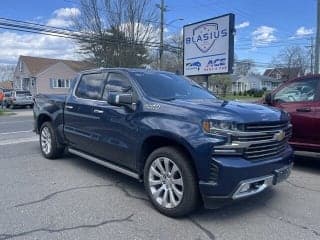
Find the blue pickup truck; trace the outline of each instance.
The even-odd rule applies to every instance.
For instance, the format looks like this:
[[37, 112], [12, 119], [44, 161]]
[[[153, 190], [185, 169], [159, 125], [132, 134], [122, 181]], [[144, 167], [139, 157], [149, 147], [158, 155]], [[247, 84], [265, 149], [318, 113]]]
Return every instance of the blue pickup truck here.
[[114, 68], [116, 69], [97, 69], [81, 72], [67, 95], [40, 95], [36, 97], [34, 106], [35, 130], [40, 136], [40, 146], [43, 156], [51, 160], [60, 156], [66, 151], [135, 178], [144, 183], [145, 189], [153, 205], [162, 213], [168, 216], [177, 217], [188, 214], [201, 204], [208, 208], [216, 208], [224, 204], [254, 195], [286, 179], [290, 174], [292, 166], [292, 150], [288, 143], [291, 133], [290, 119], [286, 112], [265, 106], [221, 100], [188, 78], [167, 72], [139, 69]]

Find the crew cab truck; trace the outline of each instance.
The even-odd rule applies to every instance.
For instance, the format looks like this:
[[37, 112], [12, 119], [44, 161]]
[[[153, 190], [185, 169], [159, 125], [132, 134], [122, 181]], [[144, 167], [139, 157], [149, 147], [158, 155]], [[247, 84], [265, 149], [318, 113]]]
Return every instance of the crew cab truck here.
[[202, 202], [206, 208], [215, 208], [234, 200], [241, 199], [257, 194], [265, 189], [282, 181], [289, 176], [292, 165], [292, 150], [288, 143], [291, 133], [291, 126], [287, 112], [260, 105], [220, 100], [203, 88], [188, 78], [167, 72], [141, 69], [117, 69], [97, 69], [83, 72], [77, 77], [76, 82], [67, 95], [36, 95], [34, 107], [35, 130], [40, 136], [40, 146], [43, 156], [51, 160], [60, 156], [66, 148], [71, 153], [128, 175], [144, 182], [146, 192], [155, 208], [167, 216], [178, 217], [190, 213]]

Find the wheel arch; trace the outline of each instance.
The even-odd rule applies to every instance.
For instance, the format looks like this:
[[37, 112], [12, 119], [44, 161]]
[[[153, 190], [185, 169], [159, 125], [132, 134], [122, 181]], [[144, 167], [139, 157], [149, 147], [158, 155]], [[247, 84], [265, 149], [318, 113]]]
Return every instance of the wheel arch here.
[[189, 144], [181, 138], [176, 137], [171, 135], [170, 136], [158, 135], [151, 135], [144, 139], [144, 140], [141, 145], [140, 152], [138, 155], [138, 166], [139, 174], [140, 172], [143, 177], [143, 170], [147, 159], [150, 154], [155, 150], [161, 147], [167, 146], [176, 148], [187, 156], [188, 160], [194, 169], [197, 179], [198, 175], [196, 166], [193, 155], [192, 156], [191, 146], [187, 145]]

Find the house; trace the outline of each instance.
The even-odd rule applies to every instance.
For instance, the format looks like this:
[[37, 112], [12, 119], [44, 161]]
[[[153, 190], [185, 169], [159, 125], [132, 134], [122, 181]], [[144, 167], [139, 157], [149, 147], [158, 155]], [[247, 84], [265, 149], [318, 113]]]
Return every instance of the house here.
[[255, 74], [250, 74], [243, 76], [231, 75], [232, 80], [232, 84], [231, 91], [237, 93], [241, 92], [243, 93], [251, 89], [255, 89], [260, 90], [264, 89], [269, 91], [274, 89], [278, 87], [282, 82], [282, 80], [276, 79], [271, 77]]
[[302, 69], [303, 68], [297, 67], [293, 68], [278, 68], [266, 69], [263, 75], [269, 77], [276, 78], [274, 79], [282, 80], [283, 82], [291, 79], [299, 77], [305, 74], [304, 73]]
[[13, 88], [13, 81], [8, 80], [6, 81], [0, 81], [0, 89], [3, 90], [12, 90]]
[[95, 67], [94, 65], [88, 62], [84, 61], [77, 61], [58, 59], [54, 59], [38, 57], [26, 56], [20, 56], [16, 67], [14, 73], [14, 88], [26, 90], [29, 90], [33, 95], [41, 93], [45, 94], [54, 93], [67, 93], [72, 81], [80, 71], [87, 70]]

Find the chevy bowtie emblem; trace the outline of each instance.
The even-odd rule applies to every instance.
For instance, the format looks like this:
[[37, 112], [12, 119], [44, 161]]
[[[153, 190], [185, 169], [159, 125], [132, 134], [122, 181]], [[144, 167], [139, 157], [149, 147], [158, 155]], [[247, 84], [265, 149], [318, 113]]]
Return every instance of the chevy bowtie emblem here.
[[282, 130], [279, 131], [279, 132], [274, 135], [274, 139], [278, 141], [282, 141], [286, 136], [284, 131]]

